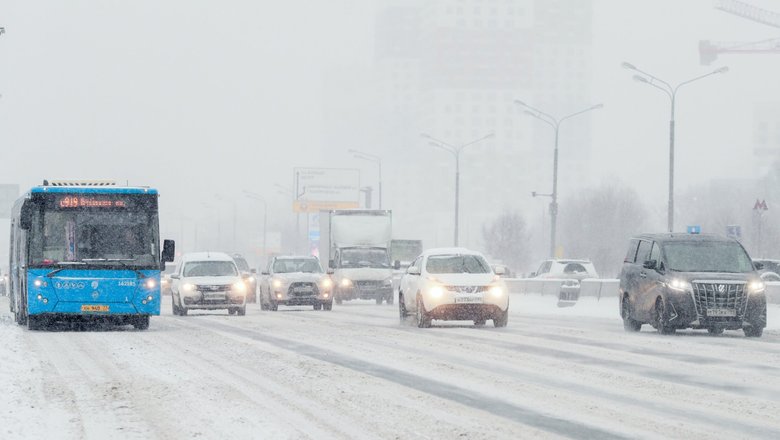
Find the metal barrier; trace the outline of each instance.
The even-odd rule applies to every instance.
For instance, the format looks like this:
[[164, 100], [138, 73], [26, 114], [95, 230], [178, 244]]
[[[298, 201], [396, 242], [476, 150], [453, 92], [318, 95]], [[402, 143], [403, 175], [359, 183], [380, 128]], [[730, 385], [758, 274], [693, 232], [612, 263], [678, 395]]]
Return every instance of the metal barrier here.
[[[561, 290], [561, 285], [566, 280], [560, 279], [518, 278], [507, 278], [505, 281], [510, 293], [519, 294], [534, 294], [558, 296]], [[594, 297], [599, 299], [609, 297], [617, 297], [619, 292], [619, 279], [584, 279], [580, 284], [580, 297]], [[766, 290], [767, 302], [773, 304], [780, 304], [780, 282], [766, 282]]]
[[[534, 294], [558, 296], [561, 290], [561, 284], [567, 280], [561, 279], [527, 278], [505, 278], [508, 290], [512, 293], [519, 294]], [[603, 297], [615, 297], [618, 295], [619, 279], [583, 279], [580, 284], [580, 297], [584, 296], [595, 297], [599, 299]]]

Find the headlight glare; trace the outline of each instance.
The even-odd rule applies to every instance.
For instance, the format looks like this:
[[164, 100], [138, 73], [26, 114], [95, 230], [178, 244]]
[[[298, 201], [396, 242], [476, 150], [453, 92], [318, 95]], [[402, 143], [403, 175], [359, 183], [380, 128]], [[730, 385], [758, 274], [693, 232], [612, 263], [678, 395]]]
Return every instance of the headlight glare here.
[[279, 279], [273, 279], [272, 282], [273, 287], [276, 288], [280, 288], [282, 284], [282, 281]]
[[352, 281], [347, 278], [343, 278], [340, 283], [341, 287], [348, 287], [352, 286]]
[[435, 286], [431, 286], [428, 290], [429, 295], [435, 298], [441, 297], [444, 293], [445, 288], [444, 290], [443, 286], [437, 285], [433, 285]]
[[498, 285], [494, 285], [489, 288], [489, 291], [492, 296], [497, 297], [501, 297], [505, 294], [505, 290], [502, 286]]
[[333, 283], [331, 279], [329, 278], [325, 278], [321, 281], [321, 285], [323, 289], [331, 289], [333, 285]]
[[238, 281], [232, 285], [232, 291], [236, 293], [245, 293], [247, 289], [246, 284], [242, 281]]
[[195, 285], [191, 283], [184, 283], [182, 286], [181, 290], [186, 293], [189, 293], [194, 291], [195, 289]]
[[692, 286], [691, 286], [690, 282], [680, 279], [673, 279], [668, 283], [668, 287], [676, 291], [680, 292], [684, 292], [692, 290]]
[[764, 282], [760, 281], [753, 281], [748, 284], [748, 289], [750, 293], [761, 293], [765, 291], [766, 286]]

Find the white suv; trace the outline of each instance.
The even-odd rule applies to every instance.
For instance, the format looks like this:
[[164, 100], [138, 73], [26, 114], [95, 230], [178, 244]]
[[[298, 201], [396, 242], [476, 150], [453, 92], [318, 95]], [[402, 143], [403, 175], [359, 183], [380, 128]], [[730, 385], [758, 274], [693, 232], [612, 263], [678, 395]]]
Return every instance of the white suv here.
[[430, 327], [432, 319], [449, 320], [472, 320], [475, 325], [484, 325], [487, 319], [492, 319], [495, 327], [506, 327], [508, 320], [508, 310], [509, 300], [506, 286], [480, 253], [461, 248], [448, 248], [427, 250], [411, 264], [402, 278], [399, 287], [399, 311], [401, 322], [406, 322], [408, 316], [413, 315], [417, 326], [423, 328]]
[[198, 253], [185, 254], [182, 258], [177, 271], [170, 276], [171, 283], [173, 314], [182, 316], [187, 315], [189, 309], [213, 310], [218, 309], [227, 309], [229, 314], [245, 315], [247, 287], [232, 257], [226, 254], [217, 252], [202, 252]]

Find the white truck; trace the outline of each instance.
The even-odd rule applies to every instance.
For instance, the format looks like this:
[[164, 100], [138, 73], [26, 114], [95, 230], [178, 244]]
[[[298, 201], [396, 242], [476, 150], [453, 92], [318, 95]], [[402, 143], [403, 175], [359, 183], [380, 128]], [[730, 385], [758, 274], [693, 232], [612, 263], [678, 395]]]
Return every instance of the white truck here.
[[387, 304], [393, 304], [393, 268], [399, 264], [391, 265], [390, 254], [390, 245], [392, 237], [392, 213], [388, 210], [332, 210], [320, 212], [320, 259], [328, 261], [328, 267], [332, 274], [334, 285], [334, 299], [337, 305], [346, 300], [359, 299], [374, 299], [378, 305], [384, 300]]

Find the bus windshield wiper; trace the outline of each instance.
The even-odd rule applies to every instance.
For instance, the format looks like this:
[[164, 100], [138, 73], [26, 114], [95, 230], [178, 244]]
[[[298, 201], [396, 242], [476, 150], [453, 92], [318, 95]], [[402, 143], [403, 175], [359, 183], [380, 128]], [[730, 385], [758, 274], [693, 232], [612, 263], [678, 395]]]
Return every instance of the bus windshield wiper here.
[[[86, 263], [79, 261], [75, 261], [71, 262], [59, 262], [55, 264], [67, 266], [80, 265], [85, 265]], [[56, 269], [55, 269], [45, 275], [50, 278], [61, 271], [66, 269], [68, 267], [61, 267]]]
[[91, 259], [82, 259], [81, 261], [86, 263], [91, 262], [114, 262], [118, 263], [125, 268], [133, 271], [142, 279], [147, 276], [137, 269], [132, 268], [125, 263], [125, 261], [135, 261], [135, 259], [118, 259], [96, 258]]

